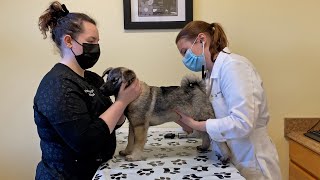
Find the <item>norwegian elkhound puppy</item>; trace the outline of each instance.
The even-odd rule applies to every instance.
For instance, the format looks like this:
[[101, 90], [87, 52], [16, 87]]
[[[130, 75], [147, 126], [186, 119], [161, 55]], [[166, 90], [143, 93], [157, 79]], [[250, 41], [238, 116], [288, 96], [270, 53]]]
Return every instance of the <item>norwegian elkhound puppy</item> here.
[[[150, 86], [140, 80], [140, 85], [142, 89], [141, 95], [135, 100], [127, 106], [125, 114], [129, 121], [129, 128], [128, 143], [126, 149], [119, 152], [119, 155], [126, 156], [126, 160], [131, 161], [141, 160], [145, 159], [143, 155], [144, 146], [147, 139], [147, 133], [149, 126], [159, 125], [168, 122], [177, 120], [181, 117], [173, 110], [177, 110], [197, 120], [206, 120], [214, 117], [214, 112], [206, 92], [205, 82], [196, 76], [194, 75], [186, 75], [181, 82], [181, 86], [160, 87]], [[117, 97], [122, 82], [128, 82], [127, 86], [135, 80], [136, 74], [131, 70], [124, 67], [119, 67], [115, 68], [109, 68], [105, 70], [102, 77], [108, 75], [105, 82], [100, 89], [104, 95]], [[202, 145], [197, 149], [206, 150], [210, 147], [210, 142], [209, 135], [205, 132], [201, 132], [202, 138]], [[217, 143], [222, 153], [221, 160], [226, 161], [229, 157], [229, 150], [225, 143]]]

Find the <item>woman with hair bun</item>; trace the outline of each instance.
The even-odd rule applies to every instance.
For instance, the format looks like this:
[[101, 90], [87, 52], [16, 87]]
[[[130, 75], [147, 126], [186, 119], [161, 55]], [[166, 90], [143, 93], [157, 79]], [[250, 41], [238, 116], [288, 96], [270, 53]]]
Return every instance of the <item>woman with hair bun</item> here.
[[92, 179], [96, 171], [100, 164], [112, 158], [116, 147], [115, 129], [119, 128], [125, 120], [124, 111], [127, 105], [138, 97], [141, 93], [141, 89], [138, 80], [132, 83], [129, 87], [125, 88], [126, 84], [122, 84], [119, 95], [113, 104], [111, 100], [100, 93], [99, 88], [104, 81], [99, 75], [87, 70], [95, 65], [100, 56], [99, 35], [96, 23], [92, 18], [85, 14], [81, 13], [70, 13], [65, 5], [61, 5], [58, 1], [54, 1], [43, 14], [39, 17], [39, 28], [46, 39], [47, 33], [51, 33], [51, 38], [60, 51], [61, 57], [59, 61], [42, 79], [34, 98], [34, 117], [40, 139], [40, 145], [42, 153], [42, 158], [37, 167], [35, 179]]
[[186, 67], [192, 71], [203, 71], [203, 77], [206, 77], [210, 98], [216, 117], [215, 119], [209, 119], [205, 121], [197, 121], [177, 111], [181, 118], [177, 123], [189, 131], [193, 129], [207, 132], [212, 140], [222, 142], [226, 142], [231, 152], [231, 161], [237, 168], [242, 176], [249, 180], [281, 180], [281, 175], [277, 151], [268, 134], [267, 129], [267, 125], [269, 121], [269, 114], [267, 106], [267, 102], [262, 81], [257, 71], [247, 58], [230, 52], [226, 35], [220, 24], [216, 23], [209, 24], [203, 21], [191, 21], [177, 34], [176, 43], [179, 51], [183, 57], [183, 62]]

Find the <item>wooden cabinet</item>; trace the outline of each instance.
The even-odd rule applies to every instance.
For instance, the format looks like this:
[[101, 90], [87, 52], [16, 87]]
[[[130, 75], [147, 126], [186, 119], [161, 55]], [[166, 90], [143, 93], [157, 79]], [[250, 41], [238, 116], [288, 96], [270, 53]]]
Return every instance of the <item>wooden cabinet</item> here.
[[289, 144], [289, 155], [290, 159], [289, 166], [289, 180], [319, 180], [320, 178], [320, 155], [300, 144], [290, 139]]
[[301, 168], [291, 161], [289, 163], [289, 180], [316, 180], [316, 179]]

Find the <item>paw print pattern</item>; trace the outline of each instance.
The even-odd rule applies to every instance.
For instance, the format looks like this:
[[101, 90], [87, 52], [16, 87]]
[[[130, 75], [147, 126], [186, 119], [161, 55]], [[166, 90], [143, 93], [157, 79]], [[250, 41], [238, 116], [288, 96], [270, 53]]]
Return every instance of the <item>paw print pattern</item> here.
[[231, 178], [231, 173], [222, 172], [220, 173], [214, 173], [213, 176], [215, 176], [219, 178], [220, 179]]
[[148, 176], [154, 173], [154, 170], [151, 168], [147, 169], [139, 169], [141, 170], [137, 171], [137, 175], [138, 174], [141, 176], [145, 175]]
[[153, 161], [149, 163], [146, 164], [148, 164], [155, 167], [156, 166], [162, 166], [166, 163], [165, 162], [159, 161]]
[[120, 172], [115, 174], [110, 174], [111, 179], [115, 179], [118, 180], [123, 179], [127, 179], [127, 174], [124, 174]]
[[103, 175], [97, 174], [94, 178], [93, 180], [99, 180], [102, 176]]
[[201, 148], [197, 148], [197, 151], [200, 153], [207, 153], [213, 151], [209, 149], [205, 149], [207, 150]]
[[108, 169], [112, 169], [110, 168], [108, 163], [103, 163], [99, 168], [99, 170]]
[[161, 146], [161, 144], [159, 143], [151, 143], [148, 145], [156, 147], [157, 146]]
[[152, 138], [156, 141], [162, 141], [163, 138]]
[[216, 151], [215, 150], [215, 154], [218, 159], [221, 159], [223, 157]]
[[185, 142], [187, 143], [191, 143], [189, 144], [194, 143], [192, 144], [199, 142], [197, 140], [193, 139], [189, 139]]
[[124, 136], [123, 139], [128, 139], [128, 136]]
[[163, 158], [168, 157], [167, 154], [159, 153], [157, 154], [155, 154], [154, 157], [162, 159]]
[[120, 167], [124, 169], [131, 169], [137, 167], [138, 165], [131, 163], [127, 164], [122, 164]]
[[121, 140], [117, 140], [119, 141], [116, 143], [120, 144], [124, 144], [128, 141]]
[[183, 176], [182, 180], [183, 179], [190, 180], [199, 180], [203, 178], [195, 175], [195, 174], [192, 174], [188, 175]]
[[191, 155], [190, 153], [184, 152], [180, 152], [175, 154], [178, 156], [183, 157]]
[[160, 148], [160, 150], [166, 152], [171, 152], [175, 150], [171, 148], [170, 148]]
[[123, 132], [119, 131], [115, 134], [118, 135], [125, 134]]
[[156, 180], [171, 180], [171, 178], [167, 177], [161, 177], [159, 178], [154, 179]]
[[178, 142], [168, 142], [167, 144], [171, 146], [177, 146], [181, 144]]
[[198, 156], [194, 158], [195, 160], [200, 161], [206, 162], [208, 159], [208, 157], [206, 156], [204, 156], [200, 155], [202, 156]]
[[230, 167], [230, 165], [226, 163], [214, 163], [213, 166], [216, 166], [214, 167], [225, 169], [225, 168]]
[[123, 160], [121, 156], [117, 155], [116, 154], [112, 160], [113, 163], [121, 162]]
[[173, 131], [166, 131], [166, 133], [161, 133], [157, 136], [162, 136], [162, 138], [165, 134], [170, 133], [176, 133]]
[[175, 165], [180, 165], [187, 164], [185, 160], [177, 159], [178, 160], [170, 161]]
[[196, 150], [196, 147], [192, 146], [186, 146], [182, 149], [189, 151], [192, 150]]
[[148, 134], [147, 137], [148, 138], [154, 136], [152, 134]]
[[154, 150], [145, 148], [143, 151], [144, 152], [149, 153], [147, 152], [152, 152]]
[[162, 168], [164, 169], [164, 173], [166, 173], [175, 174], [180, 173], [180, 168]]
[[206, 171], [208, 171], [208, 166], [203, 166], [199, 165], [201, 166], [195, 166], [190, 169], [192, 169], [199, 172]]

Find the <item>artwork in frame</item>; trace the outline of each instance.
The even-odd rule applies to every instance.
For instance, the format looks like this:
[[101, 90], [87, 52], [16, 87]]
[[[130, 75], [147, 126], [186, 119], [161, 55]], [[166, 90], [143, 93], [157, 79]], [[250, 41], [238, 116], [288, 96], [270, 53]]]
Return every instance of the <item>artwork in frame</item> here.
[[182, 28], [189, 22], [193, 20], [193, 0], [123, 0], [124, 20], [124, 29], [128, 30], [133, 29], [178, 29]]

